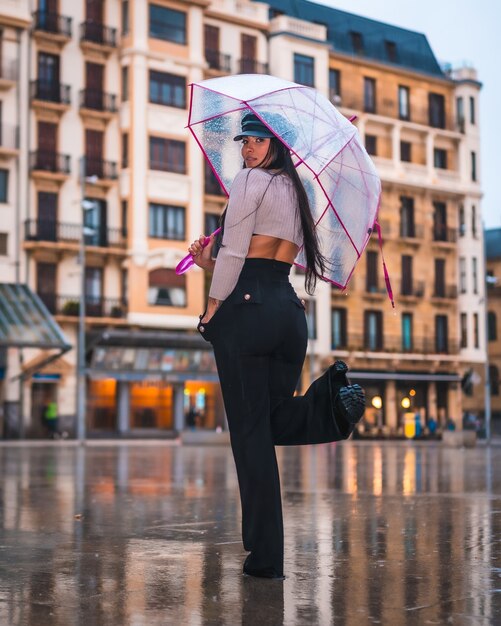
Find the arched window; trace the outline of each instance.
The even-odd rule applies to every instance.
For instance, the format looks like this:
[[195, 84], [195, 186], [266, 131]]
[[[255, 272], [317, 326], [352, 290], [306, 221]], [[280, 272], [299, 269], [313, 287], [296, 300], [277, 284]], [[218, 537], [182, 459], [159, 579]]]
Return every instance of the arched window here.
[[492, 396], [499, 396], [500, 392], [500, 388], [499, 371], [496, 365], [489, 365], [489, 371], [490, 391]]
[[489, 311], [487, 316], [488, 326], [488, 341], [497, 341], [497, 317], [495, 312]]
[[186, 280], [184, 275], [178, 276], [174, 269], [161, 268], [149, 271], [148, 280], [148, 304], [155, 306], [168, 306], [185, 307], [187, 303], [186, 300]]

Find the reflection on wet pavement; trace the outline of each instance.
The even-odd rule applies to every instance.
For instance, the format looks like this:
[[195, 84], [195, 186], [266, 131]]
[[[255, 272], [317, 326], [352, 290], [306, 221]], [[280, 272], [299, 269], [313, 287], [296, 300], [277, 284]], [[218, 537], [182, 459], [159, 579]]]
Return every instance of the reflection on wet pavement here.
[[151, 445], [0, 447], [0, 624], [101, 625], [270, 625], [461, 624], [501, 624], [501, 448], [445, 449], [438, 444], [350, 443], [278, 450], [282, 479], [286, 542], [285, 581], [265, 581], [240, 575], [245, 554], [240, 541], [240, 516], [236, 478], [230, 451], [227, 447], [185, 447], [161, 444]]

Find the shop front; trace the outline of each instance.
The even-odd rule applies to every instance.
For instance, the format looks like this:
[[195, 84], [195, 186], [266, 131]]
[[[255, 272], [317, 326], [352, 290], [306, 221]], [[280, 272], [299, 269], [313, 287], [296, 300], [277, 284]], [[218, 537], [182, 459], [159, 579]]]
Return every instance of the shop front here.
[[147, 436], [175, 436], [184, 429], [224, 429], [225, 423], [224, 411], [213, 354], [204, 341], [196, 336], [177, 333], [153, 333], [142, 331], [128, 334], [121, 332], [109, 334], [94, 348], [88, 372], [87, 421], [89, 435], [109, 434]]

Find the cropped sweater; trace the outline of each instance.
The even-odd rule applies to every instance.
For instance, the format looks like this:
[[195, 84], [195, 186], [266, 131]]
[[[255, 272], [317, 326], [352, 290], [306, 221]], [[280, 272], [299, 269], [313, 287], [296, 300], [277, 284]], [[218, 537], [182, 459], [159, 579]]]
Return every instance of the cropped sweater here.
[[292, 181], [286, 174], [275, 174], [263, 168], [248, 168], [240, 171], [235, 178], [231, 187], [225, 220], [222, 244], [217, 256], [209, 296], [218, 300], [225, 300], [234, 289], [246, 258], [253, 234], [267, 235], [290, 241], [301, 247], [304, 242], [296, 191]]

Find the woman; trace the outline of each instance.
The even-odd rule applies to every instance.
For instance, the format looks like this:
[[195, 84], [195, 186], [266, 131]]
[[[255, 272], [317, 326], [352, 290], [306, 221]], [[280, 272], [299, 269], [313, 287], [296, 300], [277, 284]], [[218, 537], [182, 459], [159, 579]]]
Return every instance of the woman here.
[[311, 294], [324, 268], [325, 260], [320, 253], [306, 193], [294, 167], [289, 151], [254, 114], [248, 113], [242, 119], [242, 131], [234, 140], [242, 140], [243, 169], [237, 174], [232, 185], [227, 208], [223, 216], [223, 237], [216, 261], [212, 259], [213, 240], [203, 249], [203, 235], [188, 248], [199, 267], [214, 270], [206, 311], [201, 317], [198, 329], [204, 338], [212, 343], [222, 390], [239, 484], [242, 508], [242, 531], [244, 547], [249, 552], [243, 568], [244, 574], [268, 578], [283, 578], [283, 527], [279, 478], [274, 446], [330, 442], [347, 438], [362, 415], [365, 404], [362, 389], [357, 385], [349, 386], [346, 378], [347, 366], [339, 360], [301, 396], [294, 396], [307, 349], [307, 327], [303, 301], [299, 299], [289, 281], [290, 269], [300, 248], [304, 246], [307, 261], [306, 288]]

